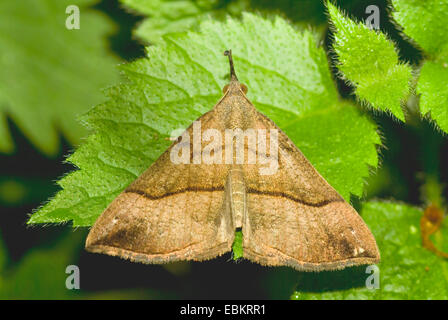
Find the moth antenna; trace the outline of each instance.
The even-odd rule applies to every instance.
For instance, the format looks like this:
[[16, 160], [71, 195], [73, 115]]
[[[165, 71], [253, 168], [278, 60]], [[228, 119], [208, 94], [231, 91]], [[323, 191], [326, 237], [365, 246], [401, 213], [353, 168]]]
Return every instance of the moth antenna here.
[[229, 60], [230, 68], [230, 77], [231, 81], [234, 80], [238, 81], [238, 79], [236, 75], [233, 62], [232, 53], [230, 49], [228, 51], [227, 49], [224, 53], [225, 56], [228, 56]]

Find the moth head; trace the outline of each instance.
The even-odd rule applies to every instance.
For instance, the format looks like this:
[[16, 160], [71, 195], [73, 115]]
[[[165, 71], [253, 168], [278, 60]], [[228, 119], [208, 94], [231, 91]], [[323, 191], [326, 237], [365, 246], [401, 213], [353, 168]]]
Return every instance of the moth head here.
[[[248, 87], [244, 84], [238, 83], [240, 87], [240, 90], [245, 94], [247, 94], [248, 91]], [[223, 87], [223, 93], [225, 94], [229, 90], [230, 84], [228, 84]]]

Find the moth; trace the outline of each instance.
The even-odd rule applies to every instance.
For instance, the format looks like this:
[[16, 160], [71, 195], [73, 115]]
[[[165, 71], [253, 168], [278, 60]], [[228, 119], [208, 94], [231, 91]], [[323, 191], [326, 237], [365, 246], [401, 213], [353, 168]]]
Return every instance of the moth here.
[[[88, 235], [85, 246], [88, 251], [116, 256], [136, 262], [151, 264], [160, 264], [183, 260], [207, 260], [231, 251], [236, 231], [241, 229], [243, 254], [245, 259], [267, 266], [288, 266], [301, 271], [314, 271], [342, 269], [348, 266], [379, 263], [380, 255], [374, 237], [360, 216], [316, 170], [289, 138], [269, 118], [257, 111], [246, 95], [247, 87], [239, 82], [235, 73], [231, 50], [225, 52], [229, 59], [230, 69], [230, 82], [223, 89], [223, 95], [213, 109], [200, 117], [145, 171], [119, 195], [113, 201], [95, 222]], [[258, 136], [257, 148], [247, 139], [243, 141], [244, 161], [234, 152], [236, 139], [230, 139], [231, 155], [220, 139], [209, 137], [225, 136], [231, 130], [265, 133], [264, 137]], [[181, 146], [188, 151], [187, 156], [176, 162], [173, 157]], [[268, 175], [262, 170], [268, 166], [268, 159], [277, 161]], [[210, 139], [186, 139], [197, 131]], [[209, 162], [201, 162], [202, 152], [208, 147]], [[228, 161], [216, 161], [225, 152]], [[251, 157], [256, 161], [245, 161]]]

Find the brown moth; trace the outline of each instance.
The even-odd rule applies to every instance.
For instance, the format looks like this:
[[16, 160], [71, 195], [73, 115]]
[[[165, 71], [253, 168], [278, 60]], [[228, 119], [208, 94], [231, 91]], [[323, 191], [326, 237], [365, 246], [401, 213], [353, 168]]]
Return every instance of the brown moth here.
[[[106, 254], [144, 263], [165, 263], [182, 260], [203, 260], [210, 259], [230, 251], [234, 240], [235, 230], [240, 229], [243, 235], [243, 257], [259, 264], [270, 266], [289, 266], [301, 271], [313, 271], [342, 269], [348, 266], [379, 263], [380, 257], [374, 237], [359, 215], [326, 181], [314, 168], [292, 141], [278, 128], [274, 122], [256, 110], [246, 96], [247, 87], [239, 82], [236, 76], [230, 51], [225, 51], [229, 58], [231, 79], [223, 89], [224, 95], [211, 111], [204, 114], [193, 124], [136, 180], [125, 189], [108, 207], [96, 221], [86, 240], [86, 250]], [[259, 140], [269, 146], [256, 149], [243, 141], [248, 160], [251, 155], [265, 161], [261, 163], [237, 160], [232, 148], [225, 154], [232, 163], [200, 163], [201, 155], [197, 149], [206, 149], [210, 142], [194, 139], [194, 131], [199, 129], [194, 124], [201, 123], [199, 134], [214, 132], [223, 134], [231, 129], [253, 129], [268, 134], [265, 138]], [[177, 148], [182, 144], [186, 144], [189, 154], [183, 163], [174, 163], [171, 159], [173, 148]], [[261, 166], [266, 166], [269, 156], [278, 162], [273, 174], [263, 174]], [[207, 157], [221, 156], [224, 148], [221, 140], [217, 143]], [[193, 141], [180, 139], [193, 133]], [[278, 143], [277, 155], [271, 152]], [[236, 147], [232, 137], [230, 145]]]

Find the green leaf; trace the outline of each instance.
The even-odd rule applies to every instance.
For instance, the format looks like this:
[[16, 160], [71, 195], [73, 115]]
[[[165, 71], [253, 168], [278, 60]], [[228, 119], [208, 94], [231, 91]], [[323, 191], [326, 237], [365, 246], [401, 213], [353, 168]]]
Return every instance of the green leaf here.
[[337, 66], [343, 78], [355, 86], [355, 94], [360, 101], [380, 110], [391, 112], [397, 118], [404, 121], [404, 114], [401, 106], [406, 100], [410, 91], [411, 69], [409, 65], [400, 62], [393, 43], [383, 33], [370, 29], [362, 23], [357, 23], [345, 17], [335, 6], [328, 2], [328, 10], [334, 29], [334, 42], [333, 46], [338, 58]]
[[[102, 96], [99, 89], [114, 82], [117, 78], [113, 66], [117, 61], [106, 49], [105, 35], [111, 32], [113, 27], [110, 21], [90, 7], [98, 2], [97, 0], [43, 0], [39, 1], [25, 0], [21, 1], [0, 1], [0, 152], [12, 152], [14, 147], [9, 132], [6, 119], [10, 116], [29, 140], [43, 152], [53, 156], [59, 149], [59, 131], [72, 143], [76, 145], [87, 132], [76, 119], [78, 115], [84, 113], [94, 105], [101, 102]], [[74, 4], [80, 7], [80, 30], [66, 30], [66, 7]]]
[[[326, 272], [315, 274], [300, 273], [297, 291], [292, 295], [293, 299], [427, 299], [448, 299], [448, 261], [421, 247], [420, 222], [423, 212], [420, 208], [402, 204], [373, 201], [362, 205], [362, 217], [368, 225], [375, 237], [381, 254], [381, 261], [378, 265], [380, 274], [380, 289], [367, 289], [365, 285], [367, 278], [372, 273], [366, 273], [366, 267], [351, 268], [335, 272]], [[447, 224], [445, 221], [443, 229], [436, 234], [439, 244], [447, 241], [448, 233]]]
[[423, 115], [429, 114], [432, 119], [436, 122], [440, 129], [448, 133], [448, 74], [448, 62], [438, 63], [439, 62], [426, 61], [420, 71], [419, 81], [417, 87], [417, 93], [421, 94], [420, 99], [420, 110]]
[[203, 21], [211, 17], [222, 21], [228, 15], [237, 18], [241, 17], [242, 12], [256, 12], [268, 16], [275, 14], [280, 14], [286, 17], [297, 25], [305, 26], [310, 23], [324, 27], [326, 18], [324, 12], [324, 7], [322, 1], [306, 1], [302, 2], [293, 0], [278, 0], [276, 1], [254, 0], [163, 0], [120, 0], [124, 5], [132, 11], [144, 16], [146, 18], [135, 31], [137, 37], [149, 43], [154, 44], [163, 42], [162, 38], [166, 34], [184, 32], [196, 27]]
[[108, 205], [124, 188], [141, 174], [171, 144], [166, 139], [174, 129], [187, 127], [191, 122], [213, 107], [221, 97], [221, 90], [228, 81], [228, 63], [223, 54], [224, 49], [232, 48], [238, 78], [249, 87], [248, 96], [257, 108], [275, 121], [296, 144], [316, 168], [345, 199], [349, 200], [350, 194], [361, 195], [363, 190], [363, 179], [369, 175], [369, 167], [376, 167], [378, 163], [376, 144], [381, 144], [375, 125], [352, 104], [340, 100], [329, 71], [325, 53], [322, 48], [317, 47], [316, 35], [310, 31], [299, 33], [284, 20], [278, 17], [274, 22], [246, 13], [242, 22], [230, 18], [225, 24], [208, 20], [201, 25], [201, 32], [166, 36], [164, 44], [148, 47], [148, 57], [120, 67], [128, 81], [108, 91], [109, 101], [90, 110], [85, 119], [95, 132], [68, 160], [80, 169], [65, 176], [59, 183], [63, 189], [54, 199], [32, 215], [28, 223], [60, 222], [73, 220], [73, 226], [90, 226]]
[[152, 44], [163, 42], [162, 38], [166, 33], [182, 32], [188, 30], [193, 26], [198, 24], [199, 21], [211, 13], [218, 14], [224, 12], [218, 8], [218, 1], [192, 1], [148, 0], [144, 1], [138, 0], [121, 0], [127, 7], [142, 15], [151, 17], [144, 20], [135, 31], [136, 36]]
[[235, 233], [235, 237], [234, 242], [232, 248], [233, 255], [233, 259], [236, 260], [243, 257], [243, 253], [242, 242], [243, 236], [242, 231], [236, 231]]
[[392, 14], [394, 19], [401, 25], [403, 32], [417, 43], [423, 51], [434, 59], [442, 54], [444, 54], [448, 48], [448, 26], [446, 22], [448, 18], [448, 1], [444, 0], [428, 0], [424, 1], [412, 0], [392, 0], [394, 10]]
[[392, 0], [394, 8], [393, 17], [401, 26], [405, 34], [415, 41], [424, 53], [426, 58], [423, 62], [420, 71], [416, 90], [420, 97], [420, 110], [423, 115], [430, 115], [444, 132], [448, 132], [448, 49], [448, 26], [446, 22], [448, 19], [448, 0], [429, 0], [424, 2], [415, 0]]

